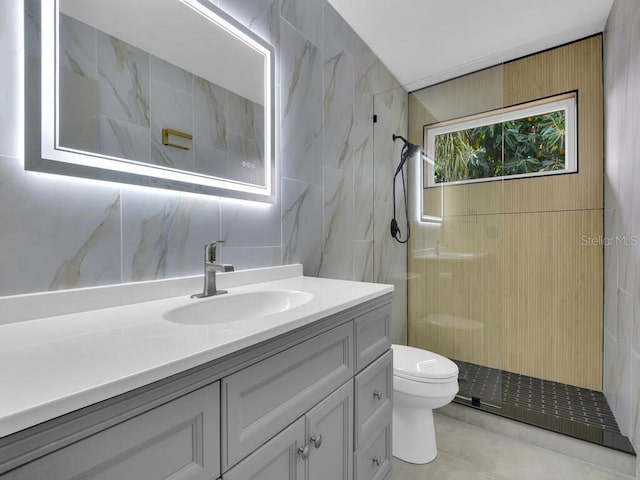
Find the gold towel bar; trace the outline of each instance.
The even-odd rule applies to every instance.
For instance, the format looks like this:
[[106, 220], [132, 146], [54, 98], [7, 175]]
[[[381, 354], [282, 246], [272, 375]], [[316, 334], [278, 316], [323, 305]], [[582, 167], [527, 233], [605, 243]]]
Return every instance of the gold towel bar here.
[[190, 140], [194, 137], [190, 134], [183, 132], [167, 128], [163, 128], [162, 131], [162, 141], [163, 145], [171, 146], [185, 150], [190, 150], [190, 147], [179, 144], [173, 143], [169, 141], [169, 135], [172, 135]]

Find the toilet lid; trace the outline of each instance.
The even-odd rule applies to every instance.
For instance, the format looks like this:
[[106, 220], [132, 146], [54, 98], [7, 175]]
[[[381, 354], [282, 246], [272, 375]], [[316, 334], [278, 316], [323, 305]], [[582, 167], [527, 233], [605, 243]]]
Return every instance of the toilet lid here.
[[392, 345], [394, 366], [394, 375], [417, 381], [427, 381], [430, 379], [440, 379], [457, 377], [458, 373], [458, 366], [452, 361], [438, 354], [418, 348], [400, 345]]

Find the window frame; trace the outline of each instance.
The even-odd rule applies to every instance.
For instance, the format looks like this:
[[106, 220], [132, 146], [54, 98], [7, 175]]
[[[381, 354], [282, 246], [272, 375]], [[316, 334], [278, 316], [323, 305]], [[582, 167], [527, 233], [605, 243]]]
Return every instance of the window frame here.
[[573, 173], [578, 173], [577, 142], [578, 133], [577, 116], [577, 92], [572, 92], [514, 106], [499, 109], [476, 115], [468, 116], [445, 122], [424, 126], [424, 144], [428, 159], [435, 159], [435, 138], [439, 135], [523, 118], [555, 112], [563, 110], [565, 114], [565, 168], [560, 170], [542, 171], [527, 173], [435, 183], [434, 162], [428, 162], [424, 178], [426, 177], [426, 184], [424, 188], [480, 183], [501, 180], [519, 179]]

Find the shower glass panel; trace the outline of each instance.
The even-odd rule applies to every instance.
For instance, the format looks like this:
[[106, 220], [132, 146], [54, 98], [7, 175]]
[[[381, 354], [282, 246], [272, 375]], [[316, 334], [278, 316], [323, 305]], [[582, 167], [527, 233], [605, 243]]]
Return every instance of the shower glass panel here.
[[[407, 344], [407, 245], [396, 242], [390, 235], [390, 222], [393, 215], [393, 193], [394, 175], [400, 159], [402, 142], [392, 140], [392, 135], [396, 134], [407, 138], [408, 118], [408, 94], [404, 88], [399, 87], [391, 75], [380, 65], [375, 71], [374, 81], [361, 79], [361, 83], [367, 83], [381, 92], [373, 96], [373, 105], [361, 103], [356, 99], [358, 119], [362, 118], [369, 126], [373, 115], [373, 167], [362, 162], [366, 157], [361, 156], [372, 145], [366, 143], [358, 124], [353, 128], [352, 136], [355, 140], [354, 177], [355, 185], [357, 218], [367, 212], [369, 207], [373, 208], [373, 225], [365, 225], [360, 231], [364, 239], [372, 241], [372, 260], [375, 282], [390, 284], [394, 285], [390, 334], [392, 343]], [[406, 233], [405, 207], [401, 175], [395, 178], [396, 190], [396, 215], [403, 239]], [[361, 195], [371, 188], [375, 192], [373, 205], [366, 205], [366, 198]], [[412, 160], [408, 160], [408, 168], [412, 168]], [[365, 198], [365, 203], [359, 204], [361, 198]], [[405, 183], [410, 180], [405, 176]], [[355, 242], [359, 245], [368, 243]], [[357, 220], [362, 223], [363, 217]]]
[[504, 106], [503, 69], [501, 65], [475, 74], [473, 78], [464, 77], [413, 92], [409, 96], [409, 140], [422, 146], [427, 156], [410, 167], [411, 207], [411, 237], [408, 246], [408, 344], [438, 353], [456, 362], [460, 368], [458, 400], [479, 406], [502, 407], [503, 377], [503, 326], [499, 324], [504, 316], [504, 181], [497, 177], [504, 167], [501, 127], [465, 126], [464, 122]]

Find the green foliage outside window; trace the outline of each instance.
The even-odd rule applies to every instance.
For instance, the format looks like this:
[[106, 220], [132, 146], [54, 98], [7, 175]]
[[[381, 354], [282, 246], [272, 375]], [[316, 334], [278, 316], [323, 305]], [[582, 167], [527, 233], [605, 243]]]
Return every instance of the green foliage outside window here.
[[565, 168], [565, 110], [560, 111], [437, 135], [435, 139], [435, 182], [440, 183], [505, 176], [547, 171], [561, 170]]

